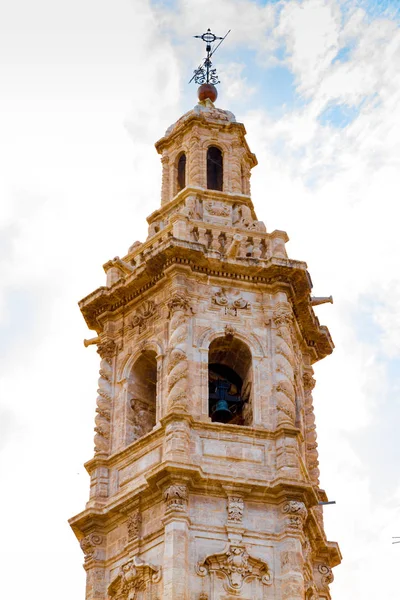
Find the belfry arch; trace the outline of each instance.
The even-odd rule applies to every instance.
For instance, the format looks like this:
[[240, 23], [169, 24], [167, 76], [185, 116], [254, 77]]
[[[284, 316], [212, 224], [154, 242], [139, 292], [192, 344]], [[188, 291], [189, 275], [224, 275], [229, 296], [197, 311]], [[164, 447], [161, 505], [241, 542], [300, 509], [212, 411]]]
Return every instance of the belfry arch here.
[[208, 355], [208, 380], [209, 402], [209, 415], [213, 421], [242, 425], [252, 425], [252, 409], [253, 375], [252, 356], [249, 347], [241, 340], [233, 336], [225, 336], [214, 338], [210, 344]]

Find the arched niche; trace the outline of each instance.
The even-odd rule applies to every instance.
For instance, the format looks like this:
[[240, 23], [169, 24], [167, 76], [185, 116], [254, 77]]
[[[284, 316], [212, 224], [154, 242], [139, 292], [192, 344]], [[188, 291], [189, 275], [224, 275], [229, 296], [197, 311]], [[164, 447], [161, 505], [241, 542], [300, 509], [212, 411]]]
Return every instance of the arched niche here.
[[232, 336], [225, 335], [214, 339], [209, 346], [208, 361], [209, 416], [214, 422], [228, 423], [242, 425], [252, 425], [253, 420], [252, 409], [253, 377], [252, 356], [249, 347], [241, 340]]
[[221, 149], [215, 146], [210, 146], [207, 150], [207, 188], [210, 189], [221, 191], [223, 190], [223, 155]]
[[127, 389], [128, 393], [127, 400], [129, 405], [128, 409], [127, 430], [127, 442], [128, 444], [138, 439], [152, 430], [156, 423], [157, 385], [157, 362], [155, 350], [145, 349], [139, 356], [130, 369], [127, 379]]
[[178, 157], [176, 164], [176, 191], [178, 192], [186, 187], [186, 165], [187, 161], [185, 152], [182, 152]]

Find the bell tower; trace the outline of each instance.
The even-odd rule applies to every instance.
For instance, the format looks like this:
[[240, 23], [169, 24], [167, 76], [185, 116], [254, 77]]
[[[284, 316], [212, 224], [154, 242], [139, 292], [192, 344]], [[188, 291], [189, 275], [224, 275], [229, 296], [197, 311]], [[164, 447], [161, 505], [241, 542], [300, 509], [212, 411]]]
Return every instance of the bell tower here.
[[333, 344], [328, 329], [319, 323], [312, 306], [331, 299], [311, 297], [311, 280], [304, 262], [288, 258], [285, 247], [288, 237], [284, 231], [268, 232], [255, 213], [250, 194], [250, 172], [257, 162], [245, 139], [245, 128], [231, 112], [215, 107], [216, 87], [207, 83], [199, 88], [199, 103], [172, 125], [155, 145], [162, 162], [161, 207], [148, 217], [148, 240], [134, 243], [122, 259], [116, 258], [105, 263], [106, 283], [78, 303], [88, 326], [98, 334], [85, 345], [95, 344], [101, 358], [95, 424], [95, 456], [85, 464], [91, 478], [90, 497], [84, 511], [69, 520], [84, 553], [87, 576], [86, 600], [328, 600], [333, 567], [341, 562], [339, 547], [325, 537], [321, 504], [328, 499], [319, 486], [318, 456], [313, 409], [313, 364], [332, 352]]

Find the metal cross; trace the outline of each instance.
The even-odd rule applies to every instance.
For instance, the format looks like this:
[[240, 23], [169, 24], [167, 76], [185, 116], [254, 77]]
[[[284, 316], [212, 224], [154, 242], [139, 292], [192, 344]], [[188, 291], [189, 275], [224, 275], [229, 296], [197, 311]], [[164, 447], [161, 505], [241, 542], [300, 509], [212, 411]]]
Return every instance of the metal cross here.
[[[201, 39], [206, 43], [206, 49], [207, 55], [202, 64], [194, 71], [194, 75], [189, 82], [190, 84], [193, 80], [200, 85], [205, 83], [209, 83], [215, 85], [220, 83], [215, 68], [213, 70], [212, 66], [211, 57], [231, 31], [230, 29], [224, 37], [220, 37], [213, 34], [209, 28], [205, 34], [193, 36], [196, 38]], [[219, 42], [216, 46], [212, 47], [212, 45], [215, 41], [219, 40]]]

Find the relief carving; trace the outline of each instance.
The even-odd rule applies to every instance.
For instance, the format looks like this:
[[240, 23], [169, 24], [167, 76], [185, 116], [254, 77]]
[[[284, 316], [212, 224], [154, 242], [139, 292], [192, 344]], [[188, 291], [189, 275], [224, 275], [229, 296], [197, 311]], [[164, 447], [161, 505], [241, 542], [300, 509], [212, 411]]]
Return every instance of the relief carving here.
[[190, 196], [186, 197], [184, 212], [190, 220], [202, 220], [202, 205], [200, 200], [195, 196]]
[[131, 328], [133, 329], [139, 326], [139, 334], [145, 329], [147, 325], [147, 321], [155, 314], [156, 310], [156, 306], [154, 301], [146, 301], [139, 307], [131, 321]]
[[246, 309], [250, 308], [249, 302], [242, 297], [239, 291], [227, 291], [226, 288], [222, 288], [214, 294], [212, 298], [212, 303], [216, 304], [220, 306], [224, 307], [224, 311], [226, 315], [237, 316], [237, 311], [242, 309]]
[[150, 564], [143, 563], [137, 557], [122, 565], [118, 574], [108, 587], [108, 594], [110, 599], [115, 600], [134, 600], [137, 596], [138, 592], [152, 593], [153, 584], [158, 583], [161, 578], [161, 568]]
[[95, 435], [94, 440], [95, 446], [94, 450], [96, 454], [104, 453], [108, 455], [109, 449], [110, 427], [111, 414], [112, 374], [111, 358], [103, 358], [100, 363], [100, 367], [98, 385], [98, 395], [96, 400], [97, 408], [96, 406], [95, 429], [94, 427]]
[[113, 340], [108, 340], [98, 344], [97, 351], [100, 355], [102, 359], [108, 360], [112, 361], [111, 360], [115, 355], [117, 351], [117, 346]]
[[270, 570], [267, 564], [263, 561], [250, 556], [245, 546], [238, 544], [228, 543], [223, 552], [211, 555], [207, 557], [202, 561], [198, 563], [197, 570], [198, 575], [204, 577], [208, 575], [212, 577], [216, 575], [222, 577], [224, 581], [224, 588], [226, 592], [235, 594], [240, 593], [245, 583], [255, 579], [259, 581], [262, 585], [269, 585], [273, 582]]
[[138, 539], [140, 535], [140, 528], [142, 520], [141, 514], [139, 509], [135, 509], [129, 516], [127, 520], [128, 541], [132, 541]]
[[230, 215], [230, 208], [229, 206], [217, 201], [208, 201], [205, 203], [205, 207], [207, 211], [210, 215], [221, 217], [229, 217]]
[[245, 204], [238, 205], [234, 205], [232, 215], [232, 226], [242, 229], [246, 229], [252, 231], [262, 232], [264, 233], [266, 232], [266, 228], [263, 222], [254, 220], [251, 213], [251, 209]]

